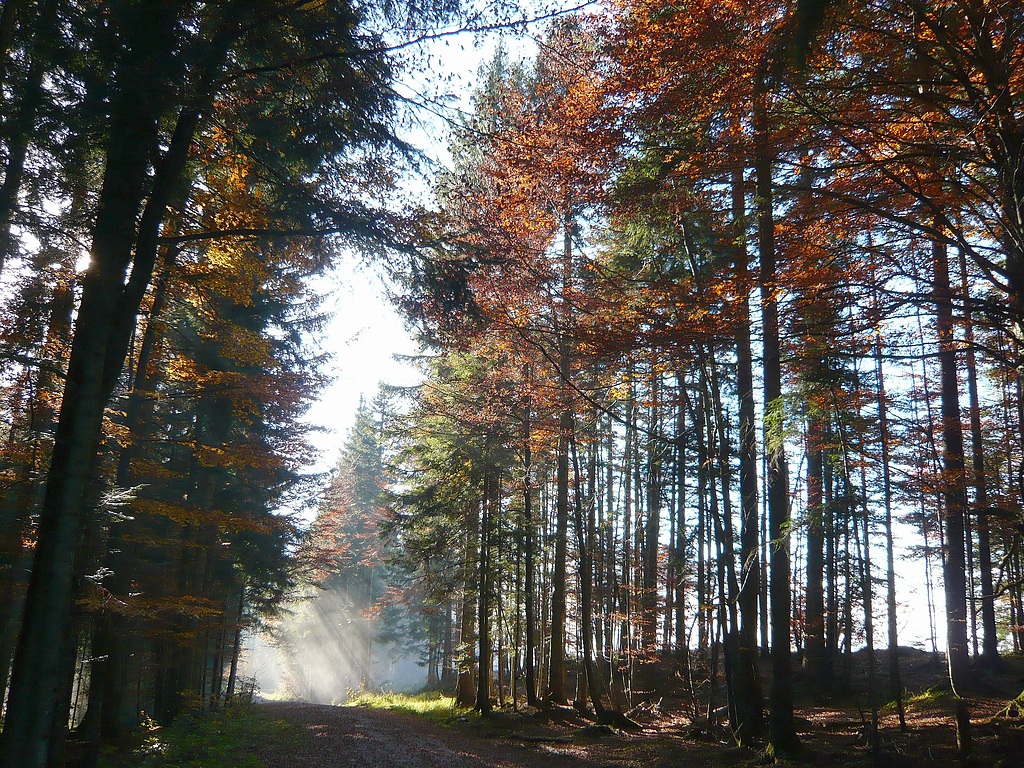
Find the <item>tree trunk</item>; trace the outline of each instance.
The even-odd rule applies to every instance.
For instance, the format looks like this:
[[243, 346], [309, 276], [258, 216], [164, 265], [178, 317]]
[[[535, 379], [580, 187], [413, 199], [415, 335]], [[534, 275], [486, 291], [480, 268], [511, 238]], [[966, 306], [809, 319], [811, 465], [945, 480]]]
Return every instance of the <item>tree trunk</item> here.
[[574, 440], [572, 445], [575, 470], [574, 517], [578, 549], [580, 554], [579, 576], [580, 586], [581, 633], [588, 694], [593, 705], [599, 723], [607, 721], [606, 709], [604, 705], [604, 690], [594, 651], [594, 628], [593, 607], [594, 601], [593, 582], [594, 570], [593, 553], [595, 549], [595, 508], [593, 496], [587, 502], [588, 510], [585, 517], [583, 510], [583, 501], [579, 486], [580, 472], [578, 457]]
[[[739, 612], [739, 651], [741, 664], [753, 667], [756, 673], [758, 598], [761, 587], [759, 553], [759, 522], [756, 432], [750, 309], [749, 305], [750, 277], [746, 237], [746, 206], [742, 167], [733, 171], [732, 186], [732, 211], [734, 242], [734, 263], [737, 295], [734, 300], [736, 312], [734, 337], [737, 357], [738, 438], [741, 521], [741, 568], [738, 600]], [[762, 719], [759, 684], [757, 690], [758, 720]]]
[[742, 591], [735, 569], [735, 543], [731, 494], [732, 481], [731, 460], [724, 412], [720, 392], [718, 370], [712, 357], [710, 381], [717, 446], [718, 473], [721, 479], [723, 509], [722, 520], [716, 531], [725, 564], [725, 586], [727, 590], [727, 608], [728, 628], [725, 633], [725, 662], [730, 687], [731, 725], [734, 737], [739, 744], [748, 744], [762, 737], [764, 723], [760, 682], [757, 675], [755, 645], [745, 645], [737, 608]]
[[688, 630], [686, 624], [686, 573], [687, 569], [686, 546], [686, 444], [684, 396], [684, 377], [681, 371], [676, 373], [678, 399], [676, 421], [676, 456], [675, 460], [676, 512], [677, 520], [675, 546], [675, 579], [673, 584], [675, 613], [675, 642], [677, 658], [685, 667], [688, 663]]
[[474, 667], [475, 655], [473, 651], [476, 638], [475, 597], [472, 588], [473, 583], [479, 584], [476, 577], [479, 533], [479, 505], [471, 501], [467, 506], [465, 525], [467, 539], [463, 567], [463, 590], [460, 623], [460, 633], [459, 644], [461, 656], [458, 673], [456, 699], [458, 706], [471, 709], [475, 703]]
[[[97, 617], [93, 645], [94, 662], [91, 668], [89, 717], [98, 717], [98, 736], [106, 740], [119, 739], [137, 724], [136, 713], [126, 709], [125, 667], [131, 654], [132, 633], [125, 617], [116, 612], [100, 612]], [[143, 439], [142, 429], [154, 398], [153, 388], [156, 375], [149, 365], [160, 338], [159, 329], [174, 257], [173, 253], [167, 256], [164, 270], [158, 280], [132, 380], [133, 384], [125, 409], [125, 427], [130, 440], [119, 456], [115, 482], [122, 490], [131, 487], [134, 481], [130, 465], [138, 452], [137, 446]], [[133, 575], [129, 570], [135, 554], [135, 546], [125, 540], [125, 527], [132, 523], [126, 520], [112, 523], [107, 543], [108, 555], [105, 565], [112, 572], [108, 587], [114, 596], [122, 598], [130, 591]]]
[[485, 475], [481, 505], [479, 560], [477, 582], [479, 586], [478, 607], [478, 666], [477, 689], [475, 707], [484, 718], [491, 714], [490, 692], [492, 672], [492, 666], [490, 624], [490, 593], [491, 589], [490, 556], [491, 543], [490, 538], [493, 495], [491, 472], [490, 467], [485, 467]]
[[886, 539], [886, 588], [889, 694], [896, 704], [901, 730], [907, 730], [900, 669], [898, 634], [895, 566], [892, 518], [892, 488], [890, 463], [888, 418], [880, 338], [876, 335], [875, 346], [875, 364], [882, 479], [883, 484], [884, 528]]
[[449, 598], [442, 606], [444, 612], [443, 627], [443, 636], [441, 654], [440, 690], [446, 693], [454, 693], [457, 677], [454, 662], [455, 651], [454, 634], [454, 623], [452, 614], [454, 609], [453, 601]]
[[824, 438], [820, 415], [811, 412], [808, 416], [807, 437], [807, 518], [806, 591], [804, 621], [805, 647], [804, 661], [808, 676], [811, 680], [824, 680], [826, 655], [824, 590], [825, 540], [823, 490], [823, 444]]
[[658, 597], [658, 572], [661, 513], [661, 482], [662, 448], [654, 437], [659, 431], [660, 388], [656, 368], [656, 361], [652, 361], [650, 383], [650, 403], [649, 437], [647, 443], [647, 457], [645, 543], [642, 564], [643, 585], [642, 649], [645, 654], [653, 654], [657, 649]]
[[631, 641], [632, 617], [632, 594], [633, 582], [630, 564], [632, 560], [632, 500], [633, 496], [632, 485], [633, 475], [634, 445], [636, 438], [636, 426], [634, 412], [635, 401], [634, 382], [634, 367], [631, 362], [627, 367], [627, 396], [625, 406], [625, 429], [622, 464], [622, 562], [619, 604], [621, 617], [620, 626], [620, 653], [628, 658], [632, 653]]
[[69, 705], [61, 683], [68, 674], [62, 654], [53, 652], [70, 633], [71, 607], [79, 546], [90, 521], [82, 506], [99, 442], [103, 411], [112, 386], [108, 370], [120, 367], [124, 359], [114, 360], [120, 339], [110, 337], [126, 312], [133, 317], [138, 306], [122, 306], [124, 281], [136, 238], [135, 225], [145, 192], [149, 159], [156, 148], [158, 120], [165, 107], [167, 92], [159, 73], [173, 45], [175, 4], [166, 3], [138, 15], [128, 38], [136, 44], [123, 62], [113, 106], [106, 167], [93, 231], [92, 264], [85, 277], [66, 383], [42, 508], [23, 622], [14, 661], [6, 722], [0, 741], [0, 761], [9, 768], [41, 768], [59, 755]]
[[524, 588], [525, 632], [525, 679], [527, 703], [531, 706], [538, 706], [535, 662], [536, 656], [536, 635], [534, 593], [534, 546], [533, 496], [531, 482], [532, 464], [531, 441], [531, 407], [528, 400], [526, 407], [524, 422], [523, 485], [525, 541], [525, 584]]
[[558, 314], [558, 358], [561, 407], [558, 424], [558, 439], [556, 461], [556, 522], [551, 607], [551, 644], [547, 700], [561, 705], [567, 702], [566, 687], [565, 629], [566, 621], [566, 571], [569, 505], [569, 450], [574, 420], [570, 405], [571, 366], [568, 333], [568, 290], [571, 280], [572, 258], [572, 216], [567, 204], [563, 219], [562, 300]]
[[[767, 499], [769, 527], [771, 583], [771, 657], [772, 679], [770, 694], [769, 734], [773, 749], [779, 754], [791, 753], [800, 748], [793, 717], [789, 527], [790, 519], [787, 464], [782, 436], [767, 434], [772, 426], [766, 425], [767, 479]], [[776, 254], [772, 172], [773, 156], [769, 131], [765, 85], [766, 73], [761, 73], [755, 86], [753, 117], [755, 152], [755, 171], [760, 269], [760, 288], [762, 304], [764, 405], [766, 413], [774, 410], [780, 422], [783, 416], [780, 343], [776, 275]]]
[[942, 489], [944, 505], [943, 517], [946, 553], [943, 563], [944, 589], [946, 605], [947, 659], [952, 689], [959, 695], [969, 686], [971, 677], [967, 630], [965, 547], [965, 520], [967, 505], [962, 427], [960, 417], [954, 331], [947, 248], [945, 242], [935, 239], [932, 243], [934, 278], [933, 296], [935, 301], [941, 378], [941, 401], [943, 448], [943, 466]]
[[964, 322], [965, 359], [969, 401], [972, 461], [972, 478], [975, 492], [974, 507], [977, 518], [978, 554], [981, 586], [982, 648], [980, 659], [983, 666], [994, 667], [998, 662], [998, 636], [995, 613], [989, 517], [989, 507], [978, 381], [977, 365], [966, 258], [962, 247], [959, 251]]
[[[873, 581], [871, 571], [870, 526], [870, 516], [865, 497], [862, 507], [863, 517], [863, 548], [861, 553], [861, 585], [867, 669], [867, 687], [868, 703], [871, 713], [870, 727], [868, 740], [873, 752], [877, 752], [879, 748], [877, 688], [877, 674], [874, 637], [873, 604]], [[866, 469], [862, 463], [861, 468], [862, 488], [866, 490]], [[854, 516], [854, 531], [856, 537], [857, 519]], [[857, 538], [858, 550], [861, 550], [861, 539]]]
[[567, 703], [566, 684], [565, 628], [566, 622], [566, 573], [568, 521], [569, 456], [568, 451], [572, 426], [572, 414], [567, 410], [563, 410], [559, 417], [559, 432], [556, 463], [556, 521], [554, 561], [553, 565], [550, 631], [551, 642], [547, 699], [554, 703], [563, 704]]
[[245, 588], [243, 585], [239, 590], [239, 597], [236, 618], [236, 625], [234, 629], [232, 647], [232, 653], [226, 692], [225, 701], [230, 701], [235, 695], [237, 679], [238, 662], [240, 657], [245, 605]]

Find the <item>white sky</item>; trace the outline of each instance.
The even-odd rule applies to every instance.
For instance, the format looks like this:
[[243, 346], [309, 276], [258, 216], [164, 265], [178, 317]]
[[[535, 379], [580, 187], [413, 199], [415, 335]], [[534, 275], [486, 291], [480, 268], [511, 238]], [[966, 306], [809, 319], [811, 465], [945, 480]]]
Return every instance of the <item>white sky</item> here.
[[[416, 355], [419, 351], [399, 314], [386, 297], [385, 283], [377, 268], [371, 265], [358, 266], [355, 256], [347, 255], [323, 283], [327, 299], [325, 309], [335, 314], [323, 338], [324, 349], [334, 356], [326, 371], [335, 378], [308, 414], [307, 420], [328, 430], [312, 440], [322, 455], [315, 470], [328, 470], [336, 464], [347, 432], [353, 424], [360, 397], [374, 398], [380, 384], [407, 385], [418, 382], [418, 374], [412, 366], [395, 357]], [[405, 99], [430, 101], [427, 109], [414, 109], [411, 116], [420, 122], [403, 137], [427, 156], [437, 169], [448, 162], [449, 125], [440, 115], [456, 120], [459, 112], [470, 109], [469, 99], [477, 80], [476, 75], [482, 63], [492, 56], [500, 38], [511, 51], [531, 51], [531, 41], [506, 34], [480, 37], [467, 33], [442, 40], [411, 54], [428, 63], [410, 69], [395, 89]], [[408, 180], [408, 189], [417, 194], [428, 195], [429, 178]], [[433, 173], [425, 164], [425, 174]]]
[[324, 286], [327, 296], [326, 309], [334, 315], [324, 335], [323, 344], [332, 357], [325, 370], [334, 378], [307, 415], [308, 422], [327, 428], [326, 432], [315, 435], [313, 442], [322, 455], [316, 469], [327, 470], [336, 464], [347, 432], [352, 425], [361, 395], [372, 400], [381, 382], [392, 384], [414, 384], [418, 380], [415, 370], [395, 357], [399, 355], [415, 355], [418, 350], [397, 311], [385, 297], [385, 284], [375, 268], [356, 266], [354, 258], [349, 258], [330, 275]]

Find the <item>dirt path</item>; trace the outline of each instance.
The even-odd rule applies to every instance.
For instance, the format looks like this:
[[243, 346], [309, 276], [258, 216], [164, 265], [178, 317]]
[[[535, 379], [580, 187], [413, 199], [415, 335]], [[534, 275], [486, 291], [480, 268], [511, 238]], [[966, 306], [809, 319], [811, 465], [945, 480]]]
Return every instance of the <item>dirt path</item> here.
[[[291, 722], [310, 734], [285, 745], [269, 740], [258, 753], [268, 768], [465, 768], [480, 766], [494, 768], [676, 768], [682, 766], [754, 766], [771, 762], [762, 751], [733, 747], [725, 742], [687, 735], [684, 719], [663, 713], [652, 719], [641, 732], [600, 734], [581, 727], [583, 722], [557, 724], [511, 713], [498, 713], [486, 722], [478, 720], [442, 726], [408, 714], [378, 709], [278, 702], [263, 704], [271, 718]], [[894, 712], [885, 712], [882, 724], [883, 764], [910, 768], [922, 765], [956, 768], [963, 765], [956, 748], [951, 705], [949, 697], [915, 703], [908, 713], [909, 732], [900, 733]], [[876, 764], [864, 739], [862, 715], [852, 709], [820, 706], [801, 709], [802, 763], [820, 768], [843, 768]], [[1024, 730], [1011, 721], [996, 726], [988, 722], [1000, 701], [973, 700], [974, 750], [970, 766], [1020, 766], [1019, 756], [1024, 750]]]
[[517, 743], [516, 739], [470, 735], [455, 729], [445, 728], [408, 714], [374, 709], [283, 702], [264, 704], [271, 716], [289, 721], [308, 731], [313, 739], [303, 739], [300, 746], [266, 745], [260, 756], [269, 768], [346, 768], [350, 766], [366, 766], [372, 768], [467, 768], [471, 766], [489, 766], [495, 768], [565, 768], [595, 765], [571, 745]]

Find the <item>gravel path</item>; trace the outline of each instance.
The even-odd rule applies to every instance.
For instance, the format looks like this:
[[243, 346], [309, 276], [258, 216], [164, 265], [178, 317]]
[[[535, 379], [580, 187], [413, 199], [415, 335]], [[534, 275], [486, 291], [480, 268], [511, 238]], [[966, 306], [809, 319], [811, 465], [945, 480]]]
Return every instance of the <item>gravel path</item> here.
[[565, 768], [591, 764], [570, 746], [527, 745], [505, 738], [486, 738], [463, 733], [457, 729], [445, 728], [407, 714], [375, 709], [281, 702], [264, 704], [272, 717], [287, 720], [309, 731], [314, 737], [301, 747], [267, 744], [260, 756], [269, 768], [346, 768], [350, 766], [369, 766], [373, 768], [466, 768], [472, 766], [486, 766], [494, 768], [515, 768], [522, 765], [531, 768]]

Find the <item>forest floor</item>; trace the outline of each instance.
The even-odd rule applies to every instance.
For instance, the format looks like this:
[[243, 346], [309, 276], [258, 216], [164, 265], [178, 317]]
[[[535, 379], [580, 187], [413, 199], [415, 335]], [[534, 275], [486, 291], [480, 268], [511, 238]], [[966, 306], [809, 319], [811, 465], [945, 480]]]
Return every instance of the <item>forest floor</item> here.
[[[337, 768], [363, 765], [378, 768], [431, 768], [473, 766], [549, 768], [664, 768], [671, 766], [755, 766], [775, 763], [765, 750], [732, 745], [724, 728], [709, 727], [706, 718], [689, 716], [685, 700], [665, 694], [652, 697], [630, 713], [642, 728], [626, 731], [598, 727], [571, 708], [557, 708], [546, 715], [535, 710], [497, 710], [490, 718], [455, 716], [442, 723], [406, 713], [370, 708], [275, 702], [262, 705], [267, 716], [296, 725], [307, 737], [281, 745], [268, 740], [255, 751], [268, 768]], [[929, 654], [906, 650], [903, 677], [908, 693], [906, 704], [907, 731], [901, 732], [894, 706], [886, 705], [880, 713], [878, 750], [873, 752], [866, 736], [871, 715], [862, 692], [821, 702], [815, 681], [797, 679], [797, 718], [803, 752], [782, 764], [840, 768], [848, 766], [968, 766], [1009, 768], [1024, 765], [1024, 721], [997, 715], [1024, 687], [1024, 659], [1006, 659], [999, 673], [986, 675], [981, 682], [982, 693], [968, 700], [972, 726], [972, 753], [962, 760], [956, 744], [955, 700], [943, 681], [944, 665]]]
[[[627, 712], [640, 727], [623, 730], [600, 727], [570, 706], [546, 710], [499, 708], [489, 717], [452, 708], [451, 698], [366, 694], [355, 700], [371, 706], [339, 706], [280, 701], [230, 707], [219, 713], [184, 715], [165, 729], [151, 724], [131, 741], [106, 751], [100, 765], [106, 768], [395, 768], [645, 768], [786, 765], [819, 768], [866, 768], [870, 766], [933, 766], [940, 768], [1018, 768], [1024, 765], [1024, 716], [1014, 718], [999, 716], [1008, 703], [1024, 691], [1024, 658], [1004, 658], [998, 671], [980, 674], [976, 693], [968, 700], [973, 751], [963, 758], [956, 744], [956, 700], [950, 691], [943, 661], [930, 654], [903, 648], [901, 670], [906, 696], [906, 731], [901, 731], [893, 704], [880, 708], [878, 749], [873, 750], [867, 737], [871, 717], [864, 686], [862, 659], [855, 656], [850, 673], [850, 693], [823, 698], [822, 683], [797, 673], [795, 682], [797, 723], [803, 750], [788, 760], [773, 760], [764, 747], [738, 747], [731, 741], [726, 722], [710, 723], [706, 717], [708, 686], [700, 686], [702, 701], [697, 715], [679, 673], [660, 664], [648, 666], [636, 677], [649, 679], [648, 692], [634, 691], [635, 707]], [[714, 703], [724, 703], [724, 689], [720, 683]], [[888, 690], [884, 674], [879, 676], [878, 690]], [[884, 651], [876, 666], [885, 670]], [[721, 707], [714, 717], [726, 717]]]

